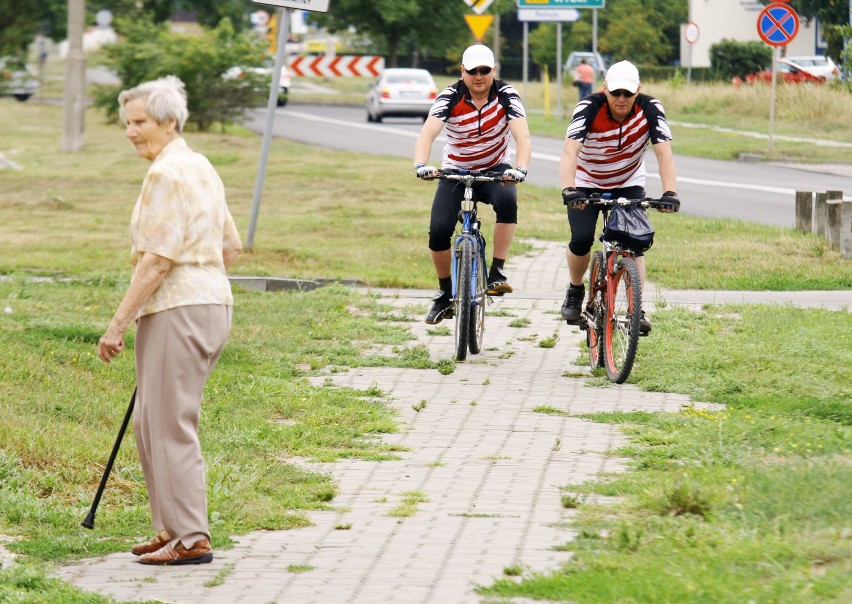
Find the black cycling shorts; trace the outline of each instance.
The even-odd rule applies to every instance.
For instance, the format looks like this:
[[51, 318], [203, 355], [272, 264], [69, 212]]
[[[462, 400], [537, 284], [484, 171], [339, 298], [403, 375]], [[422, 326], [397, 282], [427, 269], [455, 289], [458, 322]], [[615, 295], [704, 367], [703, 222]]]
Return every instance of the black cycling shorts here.
[[[429, 249], [436, 252], [445, 251], [452, 247], [452, 236], [457, 223], [465, 188], [463, 184], [455, 181], [442, 180], [438, 182], [432, 206], [429, 234]], [[480, 182], [473, 184], [474, 200], [493, 206], [496, 216], [496, 223], [517, 224], [517, 185], [495, 182]], [[507, 164], [501, 164], [489, 170], [502, 172], [512, 167]]]
[[[583, 209], [567, 207], [568, 220], [571, 232], [571, 238], [568, 246], [570, 251], [576, 256], [584, 256], [590, 252], [594, 244], [595, 238], [595, 230], [598, 217], [602, 210], [600, 206], [587, 205]], [[578, 191], [584, 193], [587, 197], [593, 194], [610, 193], [612, 198], [622, 197], [632, 199], [645, 198], [644, 188], [639, 186], [630, 187], [608, 190], [578, 187]], [[633, 256], [644, 256], [642, 252], [636, 251]]]

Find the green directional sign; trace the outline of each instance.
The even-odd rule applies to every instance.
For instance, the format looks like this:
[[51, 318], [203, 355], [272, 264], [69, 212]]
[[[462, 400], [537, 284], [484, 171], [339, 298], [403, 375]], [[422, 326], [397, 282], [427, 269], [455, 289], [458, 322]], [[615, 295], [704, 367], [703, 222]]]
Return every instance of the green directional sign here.
[[604, 8], [604, 0], [517, 0], [517, 6], [520, 8], [534, 8], [543, 9], [566, 8], [572, 8], [576, 9], [583, 8]]

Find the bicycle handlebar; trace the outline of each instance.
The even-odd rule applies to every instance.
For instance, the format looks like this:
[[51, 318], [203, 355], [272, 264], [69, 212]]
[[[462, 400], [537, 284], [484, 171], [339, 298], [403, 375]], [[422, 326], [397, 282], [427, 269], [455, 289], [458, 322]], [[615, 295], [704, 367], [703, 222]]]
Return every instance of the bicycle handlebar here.
[[679, 211], [679, 207], [672, 207], [672, 204], [666, 201], [662, 198], [653, 198], [649, 197], [641, 198], [626, 198], [622, 197], [613, 199], [611, 198], [607, 199], [596, 194], [589, 197], [576, 199], [572, 200], [571, 207], [576, 207], [586, 205], [598, 205], [607, 207], [611, 207], [616, 205], [625, 206], [635, 205], [645, 208], [649, 207], [662, 210], [669, 210], [675, 212]]
[[445, 168], [438, 171], [435, 176], [422, 178], [425, 180], [448, 180], [466, 183], [481, 182], [497, 182], [518, 183], [519, 181], [503, 177], [503, 172], [495, 171], [489, 171], [454, 169]]

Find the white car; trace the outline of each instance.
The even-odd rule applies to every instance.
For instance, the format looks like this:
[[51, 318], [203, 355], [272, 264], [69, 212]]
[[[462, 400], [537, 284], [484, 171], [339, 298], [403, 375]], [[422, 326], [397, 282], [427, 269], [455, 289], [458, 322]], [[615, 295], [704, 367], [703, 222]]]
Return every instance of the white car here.
[[[263, 81], [267, 86], [261, 91], [268, 97], [269, 87], [268, 83], [272, 73], [273, 65], [269, 64], [264, 66], [243, 68], [239, 66], [230, 67], [223, 76], [228, 79], [245, 79], [248, 73], [255, 74], [263, 77]], [[282, 65], [280, 74], [279, 85], [279, 92], [277, 100], [277, 106], [282, 107], [287, 105], [289, 89], [291, 87], [292, 77], [286, 65]]]
[[382, 122], [383, 118], [391, 116], [404, 117], [419, 117], [425, 121], [437, 97], [437, 85], [428, 70], [412, 68], [388, 68], [383, 71], [367, 93], [365, 105], [368, 122]]
[[24, 102], [37, 93], [40, 83], [29, 66], [15, 61], [7, 57], [0, 57], [0, 95], [5, 95], [12, 96], [19, 101]]
[[821, 77], [827, 80], [837, 79], [840, 75], [840, 70], [829, 57], [820, 55], [813, 55], [809, 56], [788, 56], [784, 58], [785, 61], [814, 76]]

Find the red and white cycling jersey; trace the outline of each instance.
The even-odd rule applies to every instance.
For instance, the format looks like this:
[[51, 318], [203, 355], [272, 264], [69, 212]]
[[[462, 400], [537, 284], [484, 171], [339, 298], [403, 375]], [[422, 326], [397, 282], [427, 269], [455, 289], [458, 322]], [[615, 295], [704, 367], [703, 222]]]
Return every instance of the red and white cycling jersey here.
[[442, 91], [431, 108], [430, 114], [445, 122], [445, 127], [447, 142], [443, 151], [442, 168], [477, 170], [489, 170], [502, 163], [512, 163], [509, 142], [510, 132], [508, 120], [525, 117], [525, 111], [519, 95], [513, 86], [501, 80], [494, 80], [487, 101], [480, 110], [473, 104], [469, 90], [461, 80]]
[[644, 162], [644, 156], [649, 139], [654, 144], [672, 140], [672, 134], [665, 117], [664, 110], [659, 100], [647, 95], [639, 94], [629, 115], [621, 125], [611, 117], [605, 95], [601, 92], [590, 95], [577, 104], [565, 138], [581, 141], [583, 145], [578, 155], [575, 187], [610, 189], [645, 185], [646, 172]]

